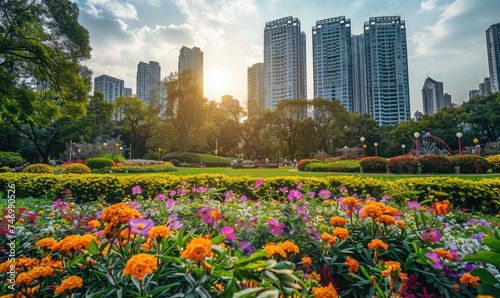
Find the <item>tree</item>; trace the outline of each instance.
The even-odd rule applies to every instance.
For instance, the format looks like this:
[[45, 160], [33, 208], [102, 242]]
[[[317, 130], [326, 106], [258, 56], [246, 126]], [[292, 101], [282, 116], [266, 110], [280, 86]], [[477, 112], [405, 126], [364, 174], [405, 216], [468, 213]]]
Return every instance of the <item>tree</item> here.
[[0, 0], [0, 121], [7, 121], [35, 146], [43, 161], [47, 163], [51, 150], [60, 139], [61, 133], [52, 129], [43, 130], [64, 115], [75, 119], [84, 115], [91, 84], [91, 71], [79, 63], [90, 58], [90, 51], [88, 31], [78, 23], [79, 10], [77, 4], [67, 0], [39, 1], [31, 0]]
[[347, 127], [350, 119], [349, 115], [347, 111], [340, 101], [336, 100], [326, 100], [321, 98], [317, 98], [312, 101], [312, 105], [314, 109], [313, 114], [313, 118], [315, 125], [316, 136], [320, 145], [318, 149], [326, 152], [333, 153], [338, 146], [340, 141], [345, 138], [344, 132], [346, 127]]
[[180, 151], [185, 152], [197, 146], [201, 146], [205, 139], [203, 136], [204, 110], [206, 100], [202, 95], [201, 87], [196, 84], [189, 71], [185, 71], [179, 74], [172, 74], [166, 79], [167, 101], [166, 111], [167, 119], [167, 123], [172, 132], [173, 138], [173, 142]]
[[499, 128], [500, 130], [500, 115], [498, 112], [500, 109], [500, 93], [496, 93], [483, 96], [477, 96], [464, 103], [463, 106], [467, 115], [467, 121], [472, 127], [475, 134], [479, 136], [483, 136], [483, 139], [488, 142], [495, 142], [500, 135]]

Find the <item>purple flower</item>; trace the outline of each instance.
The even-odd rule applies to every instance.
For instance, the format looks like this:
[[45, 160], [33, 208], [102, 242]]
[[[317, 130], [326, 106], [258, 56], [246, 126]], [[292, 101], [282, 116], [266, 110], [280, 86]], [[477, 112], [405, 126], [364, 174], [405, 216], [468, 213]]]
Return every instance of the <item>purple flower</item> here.
[[272, 230], [275, 235], [278, 235], [284, 232], [285, 223], [280, 223], [275, 220], [271, 218], [271, 219], [268, 220], [269, 226], [271, 230]]
[[440, 262], [439, 256], [434, 252], [429, 252], [431, 253], [425, 253], [425, 255], [428, 259], [428, 263], [431, 264], [432, 267], [436, 269], [442, 269], [443, 267]]
[[424, 241], [434, 243], [438, 242], [441, 238], [441, 234], [436, 230], [427, 230], [422, 233], [422, 236], [424, 240]]
[[341, 187], [340, 190], [341, 195], [342, 194], [347, 191], [347, 188], [345, 187]]
[[246, 203], [248, 199], [247, 197], [243, 195], [241, 198], [241, 201], [244, 203]]
[[175, 196], [177, 192], [174, 190], [170, 190], [169, 192], [169, 196], [172, 197], [174, 197]]
[[475, 269], [476, 266], [473, 264], [471, 263], [469, 263], [464, 266], [464, 270], [468, 272], [473, 271], [471, 270]]
[[166, 204], [167, 208], [171, 209], [174, 205], [175, 203], [176, 202], [172, 199], [168, 199], [166, 202]]
[[295, 200], [299, 200], [301, 199], [303, 195], [302, 194], [299, 190], [291, 190], [288, 195], [287, 197], [292, 203]]
[[297, 185], [297, 189], [300, 189], [303, 185], [303, 183], [301, 182]]
[[130, 205], [129, 203], [130, 208], [138, 210], [137, 209], [139, 208], [140, 204], [138, 202], [134, 201], [132, 201], [131, 203], [130, 201]]
[[311, 225], [311, 226], [308, 227], [311, 233], [315, 239], [316, 241], [320, 241], [321, 239], [321, 237], [319, 236], [315, 227]]
[[63, 202], [61, 198], [59, 198], [53, 203], [52, 208], [54, 210], [60, 210], [64, 211], [69, 207], [69, 203], [67, 202]]
[[264, 178], [262, 178], [258, 179], [255, 183], [255, 187], [256, 189], [260, 187], [263, 183], [264, 182]]
[[254, 252], [254, 248], [252, 246], [250, 242], [244, 241], [240, 241], [239, 244], [243, 254], [246, 254], [247, 256], [253, 253]]
[[213, 217], [211, 213], [212, 212], [207, 212], [202, 215], [202, 220], [207, 224], [208, 224], [212, 223]]
[[281, 192], [286, 193], [288, 192], [288, 187], [284, 187], [277, 189]]
[[186, 194], [186, 189], [180, 188], [182, 189], [178, 189], [177, 191], [177, 194], [180, 196], [185, 196]]
[[307, 195], [311, 197], [312, 198], [314, 198], [316, 194], [315, 193], [314, 191], [310, 191], [306, 193], [308, 194]]
[[132, 193], [133, 195], [137, 195], [142, 193], [142, 189], [141, 189], [140, 185], [137, 185], [132, 188]]
[[179, 221], [175, 221], [172, 223], [168, 224], [168, 228], [171, 230], [177, 230], [183, 227], [183, 224]]
[[408, 203], [407, 208], [411, 210], [414, 209], [420, 209], [421, 207], [421, 205], [416, 201], [411, 201], [409, 202]]
[[236, 237], [234, 232], [234, 228], [233, 228], [229, 226], [224, 226], [221, 230], [221, 234], [223, 234], [224, 235], [226, 240], [231, 241], [235, 239], [235, 237]]
[[482, 232], [478, 232], [480, 233], [473, 234], [472, 233], [471, 238], [477, 240], [480, 244], [482, 240], [485, 236], [486, 235]]
[[250, 223], [249, 224], [248, 229], [252, 230], [253, 229], [253, 225], [258, 219], [258, 217], [254, 217], [250, 219]]
[[229, 192], [228, 190], [225, 194], [225, 201], [226, 203], [229, 202], [233, 193], [233, 192], [231, 189]]
[[159, 201], [161, 201], [159, 202], [165, 201], [166, 197], [163, 193], [158, 193], [160, 194], [157, 194], [155, 198]]
[[325, 190], [321, 190], [318, 195], [320, 195], [318, 196], [324, 200], [329, 199], [331, 196], [331, 192], [329, 190], [323, 189]]
[[135, 219], [129, 219], [128, 223], [132, 232], [145, 236], [147, 236], [150, 229], [154, 227], [155, 225], [153, 221], [149, 219], [139, 218]]
[[196, 188], [196, 192], [201, 194], [206, 192], [208, 190], [207, 187], [201, 186], [200, 187], [199, 186], [197, 190]]

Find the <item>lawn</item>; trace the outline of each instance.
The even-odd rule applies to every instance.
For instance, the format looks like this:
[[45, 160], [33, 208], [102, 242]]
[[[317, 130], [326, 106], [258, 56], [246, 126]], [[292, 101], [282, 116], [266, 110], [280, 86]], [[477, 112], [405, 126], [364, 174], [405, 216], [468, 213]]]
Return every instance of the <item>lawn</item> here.
[[[335, 175], [339, 175], [360, 176], [381, 179], [388, 181], [393, 181], [401, 179], [420, 177], [427, 177], [446, 176], [457, 177], [477, 181], [486, 178], [499, 178], [500, 174], [468, 174], [458, 175], [452, 174], [444, 175], [422, 174], [418, 175], [387, 174], [366, 174], [344, 173], [305, 172], [299, 172], [295, 167], [267, 168], [260, 168], [256, 169], [252, 168], [246, 169], [218, 168], [203, 168], [183, 167], [179, 167], [177, 171], [167, 173], [167, 174], [179, 176], [184, 175], [211, 174], [219, 174], [233, 177], [246, 176], [258, 178], [265, 178], [281, 176], [312, 177], [323, 177]], [[118, 173], [115, 175], [139, 175], [135, 173]], [[146, 173], [142, 175], [147, 175], [151, 173]]]

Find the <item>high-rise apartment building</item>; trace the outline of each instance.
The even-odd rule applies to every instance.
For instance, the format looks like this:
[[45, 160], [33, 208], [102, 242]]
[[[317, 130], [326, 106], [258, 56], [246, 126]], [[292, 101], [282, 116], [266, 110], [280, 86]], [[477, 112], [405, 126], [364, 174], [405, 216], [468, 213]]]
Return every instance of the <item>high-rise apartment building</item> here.
[[410, 120], [410, 107], [406, 32], [405, 21], [398, 16], [385, 16], [383, 17], [371, 17], [369, 21], [364, 23], [364, 30], [367, 68], [368, 111], [377, 122], [381, 125], [393, 125]]
[[332, 99], [337, 99], [343, 104], [348, 111], [353, 111], [352, 78], [351, 27], [350, 19], [341, 16], [317, 21], [315, 26], [312, 28], [313, 64], [314, 98]]
[[361, 113], [368, 113], [367, 88], [366, 73], [367, 75], [366, 68], [365, 43], [363, 34], [358, 35], [352, 35], [351, 39], [352, 57], [352, 81], [353, 103], [353, 111]]
[[432, 115], [439, 111], [444, 107], [449, 107], [451, 104], [451, 96], [443, 91], [443, 83], [435, 80], [429, 77], [427, 77], [424, 82], [422, 90], [423, 113], [427, 115]]
[[469, 93], [469, 99], [471, 99], [472, 98], [480, 95], [480, 91], [477, 89], [472, 89], [474, 90], [470, 90]]
[[125, 93], [124, 80], [123, 80], [106, 75], [102, 75], [94, 78], [94, 91], [98, 91], [103, 93], [105, 101], [111, 102], [115, 100], [116, 98], [126, 94]]
[[180, 51], [178, 65], [178, 70], [179, 74], [185, 71], [190, 71], [190, 72], [195, 83], [201, 90], [203, 96], [204, 81], [203, 58], [203, 53], [200, 48], [196, 47], [190, 48], [183, 46]]
[[264, 63], [257, 63], [247, 68], [247, 104], [248, 116], [251, 117], [255, 114], [256, 110], [259, 106], [261, 108], [265, 107], [265, 68]]
[[296, 18], [290, 16], [265, 23], [264, 32], [264, 53], [266, 92], [265, 103], [265, 108], [275, 109], [279, 101], [287, 99], [307, 99], [307, 93], [306, 47], [306, 37], [305, 33], [301, 31], [300, 21]]
[[489, 69], [490, 79], [490, 89], [492, 93], [500, 92], [500, 23], [498, 23], [490, 26], [486, 31], [487, 50], [488, 58]]
[[491, 85], [491, 80], [489, 77], [485, 77], [482, 84], [481, 82], [479, 85], [479, 95], [483, 95], [482, 96], [492, 93], [492, 88], [491, 90], [492, 83]]
[[137, 97], [145, 101], [149, 106], [152, 93], [160, 95], [162, 90], [161, 85], [161, 68], [158, 62], [152, 61], [146, 63], [141, 61], [138, 65], [136, 82], [137, 88]]

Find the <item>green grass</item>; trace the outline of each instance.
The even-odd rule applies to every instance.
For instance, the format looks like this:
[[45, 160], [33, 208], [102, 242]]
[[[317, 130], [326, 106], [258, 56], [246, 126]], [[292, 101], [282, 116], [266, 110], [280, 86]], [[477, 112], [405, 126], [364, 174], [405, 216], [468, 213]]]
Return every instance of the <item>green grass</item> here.
[[208, 154], [205, 154], [195, 153], [200, 156], [201, 160], [201, 162], [206, 163], [231, 163], [232, 161], [232, 159], [231, 158], [216, 156]]
[[[167, 174], [179, 176], [180, 175], [215, 174], [219, 174], [233, 177], [246, 176], [258, 178], [264, 178], [280, 176], [314, 177], [324, 177], [338, 175], [350, 175], [368, 177], [391, 181], [410, 178], [421, 177], [431, 177], [438, 176], [457, 177], [477, 181], [486, 178], [500, 178], [500, 174], [479, 174], [455, 175], [456, 174], [443, 175], [423, 174], [419, 175], [383, 174], [366, 174], [344, 173], [339, 173], [299, 172], [294, 168], [290, 167], [257, 169], [252, 168], [246, 169], [218, 168], [203, 168], [179, 167], [177, 171], [165, 173]], [[140, 174], [128, 173], [118, 173], [117, 175], [147, 175], [151, 173]]]

